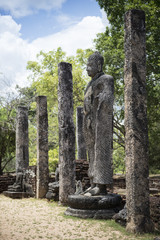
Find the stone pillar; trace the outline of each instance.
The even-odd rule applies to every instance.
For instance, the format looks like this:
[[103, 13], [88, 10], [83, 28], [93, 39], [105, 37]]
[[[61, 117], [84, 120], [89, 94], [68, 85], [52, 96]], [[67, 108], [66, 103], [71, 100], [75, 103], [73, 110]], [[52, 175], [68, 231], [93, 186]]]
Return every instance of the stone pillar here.
[[84, 141], [83, 126], [83, 107], [79, 107], [81, 106], [77, 107], [76, 118], [76, 133], [77, 145], [78, 159], [87, 159], [86, 148], [85, 139]]
[[22, 170], [27, 168], [29, 165], [29, 159], [28, 140], [28, 111], [27, 107], [21, 106], [19, 106], [17, 112], [16, 132], [16, 173], [21, 172], [22, 172]]
[[38, 96], [37, 99], [37, 187], [36, 194], [37, 198], [44, 198], [48, 190], [49, 177], [48, 160], [48, 123], [47, 104], [47, 100], [46, 96]]
[[149, 195], [149, 186], [148, 147], [147, 117], [146, 85], [146, 74], [145, 31], [145, 15], [143, 11], [139, 10], [131, 10], [125, 13], [125, 67], [124, 71], [125, 93], [125, 150], [126, 172], [126, 192], [127, 218], [127, 230], [135, 233], [152, 231], [153, 226], [150, 220]]
[[68, 195], [75, 193], [75, 130], [73, 120], [73, 94], [72, 71], [72, 66], [70, 63], [62, 62], [58, 64], [58, 75], [59, 79], [58, 88], [58, 110], [59, 132], [59, 199], [61, 204], [66, 205], [68, 199]]

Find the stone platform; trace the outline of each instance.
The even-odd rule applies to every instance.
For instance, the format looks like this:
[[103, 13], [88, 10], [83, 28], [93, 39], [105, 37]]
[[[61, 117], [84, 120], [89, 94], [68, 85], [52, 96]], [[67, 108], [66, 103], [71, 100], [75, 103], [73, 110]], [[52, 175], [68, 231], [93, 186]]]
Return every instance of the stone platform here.
[[7, 197], [9, 197], [15, 199], [19, 199], [31, 197], [31, 194], [26, 192], [16, 192], [4, 191], [3, 194]]
[[105, 219], [110, 219], [117, 213], [121, 210], [122, 206], [122, 201], [121, 196], [113, 193], [110, 193], [106, 195], [92, 196], [90, 197], [82, 195], [70, 195], [68, 198], [68, 207], [65, 213], [65, 215], [78, 217], [83, 218]]

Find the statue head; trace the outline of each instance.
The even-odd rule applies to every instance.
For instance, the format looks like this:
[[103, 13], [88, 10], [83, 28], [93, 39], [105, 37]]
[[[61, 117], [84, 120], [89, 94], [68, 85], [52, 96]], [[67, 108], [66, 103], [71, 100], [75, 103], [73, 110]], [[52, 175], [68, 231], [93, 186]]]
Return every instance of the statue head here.
[[101, 54], [97, 51], [95, 52], [88, 58], [87, 67], [86, 69], [89, 76], [93, 78], [96, 74], [102, 72], [103, 65], [104, 61], [104, 59]]

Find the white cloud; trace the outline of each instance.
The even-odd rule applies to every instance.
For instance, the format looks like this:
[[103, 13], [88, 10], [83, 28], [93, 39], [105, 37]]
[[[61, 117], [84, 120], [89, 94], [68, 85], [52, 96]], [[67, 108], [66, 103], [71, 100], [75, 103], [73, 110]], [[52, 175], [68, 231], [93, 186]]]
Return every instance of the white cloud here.
[[16, 84], [21, 86], [25, 86], [28, 84], [27, 79], [27, 73], [26, 69], [27, 61], [31, 60], [35, 60], [35, 56], [41, 50], [47, 52], [51, 50], [56, 49], [59, 47], [69, 55], [74, 55], [79, 47], [80, 48], [84, 49], [93, 47], [93, 40], [96, 36], [96, 34], [105, 30], [105, 27], [100, 17], [94, 17], [89, 16], [82, 19], [79, 23], [75, 24], [64, 30], [55, 34], [50, 35], [42, 38], [39, 38], [30, 43], [29, 43], [21, 38], [20, 31], [21, 26], [16, 23], [10, 16], [0, 16], [0, 53], [0, 93], [8, 91], [8, 89], [13, 90]]
[[1, 0], [0, 3], [0, 8], [2, 8], [5, 10], [10, 11], [11, 15], [18, 17], [26, 16], [35, 12], [38, 10], [42, 9], [43, 10], [48, 10], [60, 8], [62, 5], [66, 0]]
[[16, 85], [17, 84], [22, 82], [17, 81], [17, 74], [20, 73], [23, 75], [26, 71], [26, 64], [29, 57], [28, 47], [28, 43], [21, 38], [20, 35], [20, 30], [21, 26], [16, 23], [10, 16], [0, 16], [0, 69], [0, 91], [1, 93], [6, 91], [6, 89]]
[[105, 26], [103, 25], [102, 20], [100, 17], [89, 16], [84, 18], [80, 22], [72, 26], [67, 29], [52, 35], [46, 36], [48, 37], [39, 38], [35, 40], [31, 43], [35, 50], [36, 49], [40, 51], [42, 49], [46, 51], [53, 50], [51, 49], [55, 49], [58, 47], [62, 47], [63, 50], [69, 55], [75, 54], [77, 49], [80, 48], [84, 49], [93, 47], [93, 40], [96, 36], [97, 33], [102, 32], [105, 30]]
[[0, 14], [0, 35], [5, 33], [8, 32], [15, 35], [19, 36], [20, 34], [21, 25], [16, 23], [12, 18], [11, 16], [1, 16]]

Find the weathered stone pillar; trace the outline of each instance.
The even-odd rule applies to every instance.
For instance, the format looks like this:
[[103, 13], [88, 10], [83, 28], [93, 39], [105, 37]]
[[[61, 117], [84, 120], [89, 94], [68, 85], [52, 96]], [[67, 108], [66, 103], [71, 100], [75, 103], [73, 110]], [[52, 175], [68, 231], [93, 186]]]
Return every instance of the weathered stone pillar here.
[[149, 174], [148, 161], [148, 143], [147, 120], [146, 84], [146, 58], [145, 47], [145, 15], [143, 11], [139, 10], [130, 10], [125, 15], [125, 67], [124, 71], [125, 91], [125, 145], [126, 177], [126, 193], [127, 215], [127, 230], [134, 232], [147, 232], [152, 231], [152, 224], [150, 220], [149, 195], [149, 182], [148, 178]]
[[29, 159], [28, 140], [28, 111], [27, 107], [21, 106], [19, 106], [17, 112], [16, 132], [16, 173], [21, 172], [26, 168], [29, 166]]
[[76, 133], [77, 145], [78, 159], [87, 159], [86, 148], [85, 139], [84, 141], [83, 126], [83, 107], [79, 107], [81, 106], [77, 107], [76, 118]]
[[67, 204], [68, 195], [75, 193], [75, 130], [73, 120], [73, 94], [72, 71], [72, 66], [70, 63], [62, 62], [58, 64], [58, 74], [59, 78], [58, 89], [58, 110], [59, 132], [59, 197], [60, 203], [64, 205]]
[[36, 194], [37, 198], [44, 198], [47, 192], [48, 188], [49, 178], [48, 159], [48, 123], [47, 104], [47, 100], [46, 96], [38, 96], [37, 99], [37, 187]]

